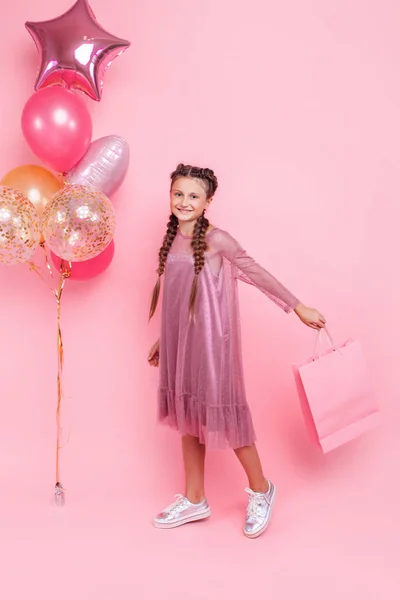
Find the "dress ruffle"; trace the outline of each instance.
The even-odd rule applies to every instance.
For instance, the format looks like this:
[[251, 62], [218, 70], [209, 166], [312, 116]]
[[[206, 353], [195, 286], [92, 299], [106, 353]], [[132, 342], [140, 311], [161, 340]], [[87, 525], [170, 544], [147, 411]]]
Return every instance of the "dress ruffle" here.
[[166, 424], [183, 435], [190, 435], [199, 439], [200, 443], [204, 444], [210, 449], [239, 448], [252, 445], [255, 441], [255, 433], [251, 415], [248, 405], [236, 406], [210, 406], [200, 402], [190, 394], [184, 393], [177, 395], [172, 391], [165, 388], [159, 388], [159, 422]]

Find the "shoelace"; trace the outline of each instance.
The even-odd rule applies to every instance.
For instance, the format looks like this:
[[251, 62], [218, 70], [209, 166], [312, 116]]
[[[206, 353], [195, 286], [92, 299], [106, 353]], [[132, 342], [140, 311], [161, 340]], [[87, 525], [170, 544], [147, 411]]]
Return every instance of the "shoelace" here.
[[248, 488], [246, 488], [246, 492], [248, 493], [249, 497], [249, 502], [247, 510], [247, 517], [254, 518], [263, 517], [264, 515], [265, 506], [269, 504], [266, 494], [263, 494], [254, 492]]
[[171, 505], [166, 508], [164, 512], [167, 513], [171, 513], [175, 515], [178, 513], [187, 506], [187, 499], [181, 494], [177, 494], [175, 497], [176, 499]]

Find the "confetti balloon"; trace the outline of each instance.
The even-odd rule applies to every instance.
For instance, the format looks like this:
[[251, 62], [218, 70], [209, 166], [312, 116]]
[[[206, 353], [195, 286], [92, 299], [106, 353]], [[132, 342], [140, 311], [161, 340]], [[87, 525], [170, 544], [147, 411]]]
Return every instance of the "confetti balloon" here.
[[54, 195], [44, 211], [42, 218], [42, 234], [51, 251], [57, 256], [67, 261], [78, 262], [89, 260], [99, 255], [112, 241], [115, 229], [115, 211], [110, 201], [102, 192], [79, 185], [67, 185], [64, 189]]
[[35, 208], [28, 199], [15, 189], [4, 186], [0, 186], [0, 264], [5, 264], [10, 265], [27, 262], [32, 256], [40, 240], [40, 221], [39, 216]]

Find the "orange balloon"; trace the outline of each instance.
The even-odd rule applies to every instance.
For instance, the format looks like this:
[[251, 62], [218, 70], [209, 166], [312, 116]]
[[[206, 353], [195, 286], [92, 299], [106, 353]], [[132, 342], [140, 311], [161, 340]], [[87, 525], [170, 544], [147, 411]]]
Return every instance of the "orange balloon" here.
[[57, 177], [47, 170], [39, 166], [33, 165], [24, 165], [14, 169], [4, 176], [1, 181], [1, 185], [7, 186], [17, 190], [32, 202], [40, 216], [42, 215], [46, 206], [53, 195], [61, 189], [62, 184]]

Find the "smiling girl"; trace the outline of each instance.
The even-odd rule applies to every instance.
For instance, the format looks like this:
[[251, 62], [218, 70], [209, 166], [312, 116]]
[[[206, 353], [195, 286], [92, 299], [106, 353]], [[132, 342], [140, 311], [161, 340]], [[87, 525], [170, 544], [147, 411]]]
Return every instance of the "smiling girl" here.
[[294, 311], [304, 324], [316, 330], [323, 328], [326, 322], [321, 313], [304, 305], [274, 277], [254, 261], [228, 233], [211, 225], [205, 215], [219, 185], [212, 170], [180, 164], [171, 176], [170, 205], [171, 214], [166, 234], [159, 253], [158, 278], [153, 294], [149, 317], [154, 315], [159, 298], [161, 278], [165, 273], [161, 335], [150, 351], [148, 359], [151, 366], [160, 366], [160, 381], [158, 403], [160, 420], [181, 433], [186, 481], [185, 494], [177, 496], [176, 500], [154, 519], [154, 525], [159, 528], [171, 528], [209, 517], [211, 512], [205, 496], [204, 474], [206, 449], [232, 448], [246, 472], [249, 485], [247, 489], [248, 503], [243, 533], [250, 538], [258, 537], [267, 527], [276, 495], [276, 486], [265, 477], [255, 443], [255, 433], [245, 391], [241, 353], [237, 279], [255, 286], [287, 313]]

